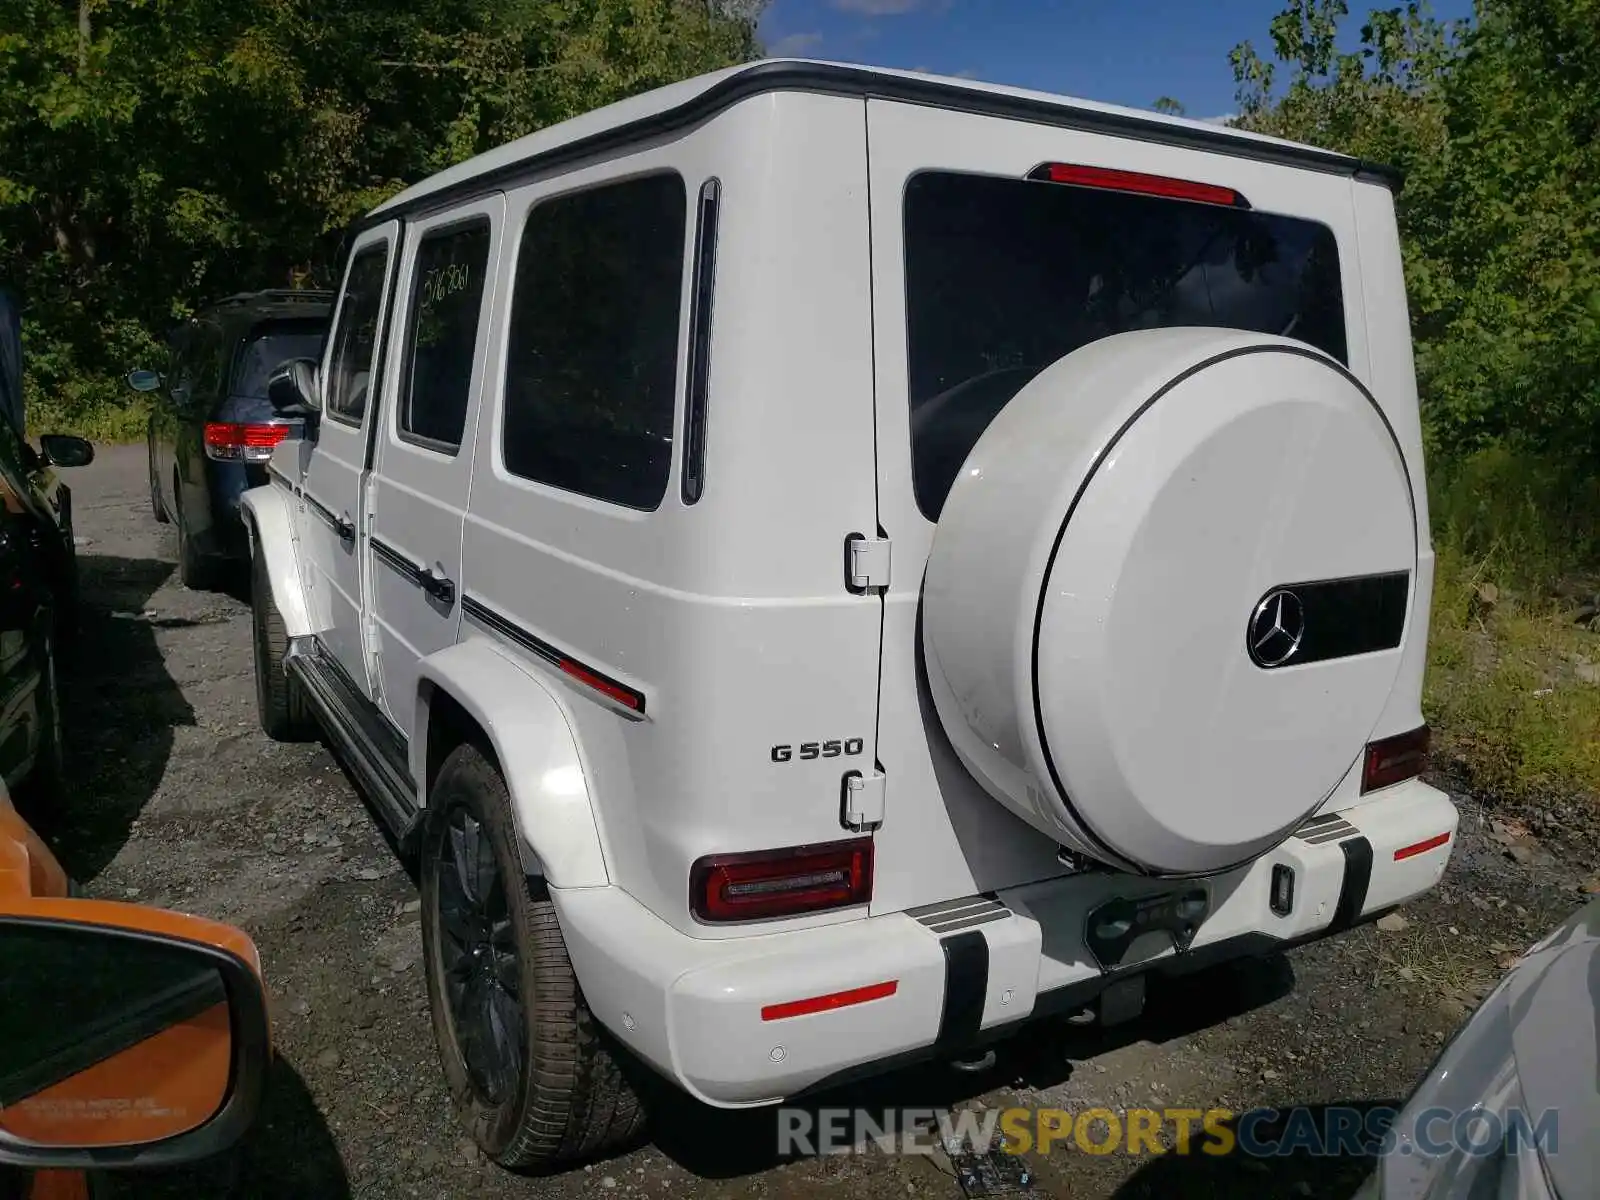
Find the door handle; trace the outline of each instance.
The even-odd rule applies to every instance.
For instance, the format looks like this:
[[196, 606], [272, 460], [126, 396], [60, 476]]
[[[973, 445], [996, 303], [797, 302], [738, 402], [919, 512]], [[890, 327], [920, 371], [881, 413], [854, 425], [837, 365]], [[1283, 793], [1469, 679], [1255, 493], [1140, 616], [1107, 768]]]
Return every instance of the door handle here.
[[434, 568], [429, 567], [421, 571], [418, 576], [418, 582], [429, 595], [447, 605], [453, 604], [455, 592], [454, 582]]
[[357, 528], [347, 512], [334, 519], [335, 528], [341, 541], [349, 542], [354, 540]]

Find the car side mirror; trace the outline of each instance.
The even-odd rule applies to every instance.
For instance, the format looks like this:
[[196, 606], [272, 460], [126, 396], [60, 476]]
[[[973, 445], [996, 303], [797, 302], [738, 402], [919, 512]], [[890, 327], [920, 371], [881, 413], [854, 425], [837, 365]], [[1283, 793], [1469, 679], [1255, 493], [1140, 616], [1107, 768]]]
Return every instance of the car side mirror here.
[[270, 375], [267, 386], [268, 401], [280, 416], [308, 418], [321, 410], [321, 393], [319, 375], [319, 365], [314, 359], [291, 359], [283, 363]]
[[162, 385], [162, 376], [156, 371], [141, 369], [136, 369], [129, 372], [125, 378], [128, 384], [133, 390], [141, 392], [148, 392], [157, 390]]
[[95, 452], [93, 444], [86, 439], [71, 435], [49, 434], [40, 436], [40, 451], [47, 464], [66, 468], [86, 466], [94, 460]]
[[233, 1145], [258, 1111], [269, 1062], [269, 1026], [257, 951], [246, 935], [230, 926], [152, 908], [104, 901], [30, 899], [0, 906], [0, 1007], [8, 1033], [0, 1042], [0, 1164], [28, 1169], [172, 1166], [207, 1157]]

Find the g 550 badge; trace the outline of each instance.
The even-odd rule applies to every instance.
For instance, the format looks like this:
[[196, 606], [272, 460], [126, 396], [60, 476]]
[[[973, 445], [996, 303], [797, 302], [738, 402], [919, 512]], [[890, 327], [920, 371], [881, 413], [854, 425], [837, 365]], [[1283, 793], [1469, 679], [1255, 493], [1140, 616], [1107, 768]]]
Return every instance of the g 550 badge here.
[[821, 758], [852, 757], [861, 755], [864, 751], [864, 739], [860, 738], [777, 745], [771, 747], [770, 760], [775, 763], [787, 763], [798, 757], [801, 761]]

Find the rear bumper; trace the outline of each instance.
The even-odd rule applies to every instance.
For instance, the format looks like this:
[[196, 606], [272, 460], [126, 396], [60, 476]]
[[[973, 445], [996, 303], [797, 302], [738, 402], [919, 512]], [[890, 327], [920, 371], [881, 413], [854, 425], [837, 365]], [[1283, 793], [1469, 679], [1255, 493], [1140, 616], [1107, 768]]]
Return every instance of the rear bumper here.
[[[1235, 872], [1179, 884], [1106, 873], [1088, 873], [922, 909], [798, 931], [719, 940], [691, 938], [660, 920], [616, 886], [551, 890], [575, 969], [594, 1013], [620, 1040], [691, 1094], [719, 1108], [769, 1104], [851, 1075], [869, 1074], [918, 1057], [956, 1052], [1031, 1018], [1082, 1008], [1114, 982], [1146, 972], [1174, 973], [1335, 933], [1426, 891], [1439, 881], [1454, 842], [1458, 814], [1448, 797], [1418, 780], [1395, 786], [1340, 814], [1315, 818], [1275, 850]], [[1088, 914], [1106, 900], [1158, 894], [1199, 884], [1209, 893], [1209, 914], [1182, 954], [1159, 932], [1129, 947], [1125, 966], [1108, 972], [1098, 963], [1085, 938]], [[772, 1007], [869, 988], [877, 998], [790, 1017]], [[1293, 871], [1293, 902], [1282, 916], [1268, 902], [1275, 867]]]

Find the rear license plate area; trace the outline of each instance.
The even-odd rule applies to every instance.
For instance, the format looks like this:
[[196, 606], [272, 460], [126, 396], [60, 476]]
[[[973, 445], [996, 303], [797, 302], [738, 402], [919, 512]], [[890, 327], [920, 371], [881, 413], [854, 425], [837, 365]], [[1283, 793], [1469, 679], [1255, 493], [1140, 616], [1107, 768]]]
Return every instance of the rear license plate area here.
[[1203, 885], [1192, 886], [1135, 897], [1118, 897], [1100, 904], [1090, 911], [1085, 926], [1085, 943], [1102, 971], [1112, 971], [1148, 961], [1169, 947], [1176, 955], [1185, 952], [1210, 912], [1209, 892]]

